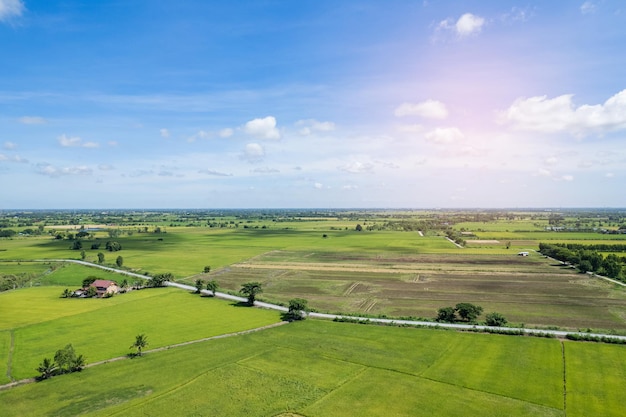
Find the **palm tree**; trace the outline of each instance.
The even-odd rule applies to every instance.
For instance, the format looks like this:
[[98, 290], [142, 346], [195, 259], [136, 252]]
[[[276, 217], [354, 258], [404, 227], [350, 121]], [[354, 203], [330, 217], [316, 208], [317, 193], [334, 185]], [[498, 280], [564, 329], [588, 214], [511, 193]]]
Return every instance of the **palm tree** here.
[[142, 354], [142, 349], [146, 347], [148, 344], [147, 340], [147, 336], [144, 334], [140, 334], [136, 336], [136, 340], [135, 341], [129, 348], [135, 348], [137, 351], [137, 356], [141, 356]]
[[248, 305], [253, 306], [257, 294], [263, 292], [262, 284], [258, 282], [249, 282], [242, 285], [240, 292], [241, 293], [247, 296], [248, 300]]
[[56, 372], [58, 368], [57, 367], [53, 360], [52, 360], [48, 358], [44, 358], [41, 364], [38, 366], [37, 371], [41, 374], [40, 379], [47, 379], [53, 376]]

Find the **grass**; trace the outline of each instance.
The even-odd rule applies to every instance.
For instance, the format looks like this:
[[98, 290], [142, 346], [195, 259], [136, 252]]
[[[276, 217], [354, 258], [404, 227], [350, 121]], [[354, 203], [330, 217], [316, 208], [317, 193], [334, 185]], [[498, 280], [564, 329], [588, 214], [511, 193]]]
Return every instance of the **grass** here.
[[[199, 296], [173, 289], [151, 289], [135, 291], [108, 299], [58, 299], [62, 287], [43, 287], [15, 291], [16, 300], [11, 300], [13, 294], [2, 294], [3, 298], [10, 301], [8, 311], [16, 312], [3, 318], [5, 328], [12, 325], [6, 321], [14, 320], [12, 327], [15, 337], [15, 345], [11, 375], [15, 380], [35, 376], [34, 370], [44, 357], [52, 357], [55, 351], [71, 342], [76, 351], [85, 355], [89, 363], [127, 354], [136, 335], [143, 333], [149, 337], [149, 348], [154, 348], [257, 327], [279, 321], [278, 313], [270, 311], [260, 311], [232, 306], [229, 302]], [[20, 312], [40, 309], [30, 317], [21, 317]], [[20, 308], [9, 308], [17, 302]], [[220, 317], [220, 320], [210, 320], [211, 317]]]
[[[0, 392], [0, 401], [11, 406], [2, 411], [5, 416], [40, 415], [138, 416], [143, 415], [224, 415], [275, 416], [287, 413], [310, 416], [392, 416], [415, 415], [459, 416], [474, 415], [497, 416], [564, 416], [563, 389], [563, 362], [560, 341], [521, 337], [460, 333], [449, 331], [361, 325], [308, 320], [252, 334], [210, 341], [146, 355], [139, 359], [108, 363], [82, 372]], [[626, 414], [626, 405], [619, 399], [626, 385], [623, 358], [626, 347], [564, 341], [566, 347], [568, 416], [587, 415], [617, 416]]]
[[591, 343], [578, 343], [566, 342], [565, 346], [567, 385], [567, 404], [568, 416], [573, 417], [594, 415], [608, 417], [617, 417], [625, 415], [623, 396], [626, 378], [626, 363], [624, 359], [625, 351], [617, 346], [603, 344], [596, 346]]

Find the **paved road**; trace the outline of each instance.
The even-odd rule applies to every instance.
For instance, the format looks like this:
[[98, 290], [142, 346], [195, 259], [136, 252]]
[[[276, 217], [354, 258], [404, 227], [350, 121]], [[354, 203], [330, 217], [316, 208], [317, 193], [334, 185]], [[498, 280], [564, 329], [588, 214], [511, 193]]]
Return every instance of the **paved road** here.
[[[569, 334], [576, 335], [598, 337], [608, 337], [626, 341], [626, 336], [595, 333], [578, 332], [554, 330], [546, 330], [523, 328], [501, 327], [497, 327], [481, 325], [473, 325], [406, 320], [361, 317], [355, 316], [330, 314], [310, 312], [306, 314], [309, 318], [330, 319], [345, 319], [397, 325], [403, 325], [446, 328], [465, 330], [486, 330], [521, 331], [527, 334], [542, 335], [548, 334], [558, 337], [564, 337]], [[148, 276], [134, 273], [84, 261], [68, 259], [59, 259], [55, 260], [39, 260], [37, 261], [56, 262], [69, 262], [102, 269], [147, 280], [152, 279]], [[289, 308], [273, 304], [257, 301], [255, 301], [255, 306], [286, 312]], [[216, 292], [216, 297], [239, 302], [246, 302], [247, 298], [224, 293], [220, 292]], [[196, 291], [196, 287], [189, 285], [172, 282], [167, 282], [165, 285], [191, 291]], [[206, 290], [202, 290], [202, 294], [213, 295], [210, 291]]]

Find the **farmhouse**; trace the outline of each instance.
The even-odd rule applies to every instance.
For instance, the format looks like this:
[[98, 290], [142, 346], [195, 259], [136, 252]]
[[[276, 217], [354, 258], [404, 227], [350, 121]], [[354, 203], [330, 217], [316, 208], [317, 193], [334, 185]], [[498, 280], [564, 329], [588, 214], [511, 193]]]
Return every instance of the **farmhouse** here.
[[119, 287], [115, 281], [107, 280], [102, 280], [98, 279], [91, 283], [89, 287], [95, 287], [96, 291], [98, 297], [102, 297], [106, 294], [117, 294], [119, 291]]

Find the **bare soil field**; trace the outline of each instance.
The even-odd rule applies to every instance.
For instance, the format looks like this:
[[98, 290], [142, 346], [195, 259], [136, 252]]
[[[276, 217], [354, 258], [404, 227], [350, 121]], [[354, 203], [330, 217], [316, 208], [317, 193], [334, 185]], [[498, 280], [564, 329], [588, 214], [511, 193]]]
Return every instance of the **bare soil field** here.
[[504, 314], [510, 322], [530, 326], [557, 326], [576, 329], [613, 329], [626, 330], [626, 292], [598, 279], [592, 278], [537, 255], [522, 257], [515, 255], [439, 255], [381, 256], [283, 251], [273, 251], [220, 271], [216, 278], [225, 289], [236, 291], [244, 281], [262, 281], [265, 299], [286, 303], [290, 298], [299, 297], [307, 299], [311, 307], [319, 311], [393, 316], [434, 318], [439, 308], [462, 302], [471, 302], [483, 306], [485, 314], [494, 311]]

